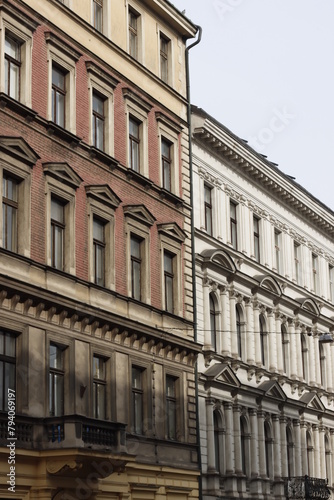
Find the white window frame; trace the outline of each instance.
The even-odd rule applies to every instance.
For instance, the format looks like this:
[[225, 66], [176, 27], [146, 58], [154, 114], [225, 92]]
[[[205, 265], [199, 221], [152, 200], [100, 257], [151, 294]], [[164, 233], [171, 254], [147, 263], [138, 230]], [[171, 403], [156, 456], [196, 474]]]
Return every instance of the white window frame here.
[[76, 134], [76, 63], [80, 56], [80, 54], [57, 37], [52, 33], [46, 31], [45, 35], [47, 46], [47, 56], [48, 90], [47, 119], [52, 123], [52, 69], [53, 65], [56, 65], [64, 71], [65, 75], [65, 126], [64, 128], [73, 134]]
[[171, 160], [171, 192], [179, 197], [180, 191], [180, 184], [179, 180], [180, 172], [179, 155], [180, 145], [180, 141], [179, 137], [182, 130], [181, 126], [175, 123], [160, 112], [156, 113], [156, 118], [158, 126], [158, 141], [160, 172], [160, 185], [163, 186], [162, 152], [162, 140], [165, 140], [171, 144], [170, 148]]
[[[11, 11], [15, 12], [13, 8], [8, 6], [8, 11], [6, 3], [0, 11], [0, 92], [5, 92], [5, 37], [9, 35], [21, 44], [21, 58], [20, 79], [19, 102], [30, 108], [32, 104], [32, 39], [34, 30], [37, 28], [38, 24], [32, 20], [25, 14], [23, 22], [19, 22], [18, 17], [11, 15]], [[19, 15], [23, 16], [20, 11]]]

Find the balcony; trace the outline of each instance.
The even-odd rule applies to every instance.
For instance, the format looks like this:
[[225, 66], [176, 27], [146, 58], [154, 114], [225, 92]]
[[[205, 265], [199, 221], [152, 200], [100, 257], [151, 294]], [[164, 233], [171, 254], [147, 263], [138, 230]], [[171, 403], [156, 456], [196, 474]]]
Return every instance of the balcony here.
[[20, 415], [16, 415], [15, 420], [15, 427], [10, 429], [15, 431], [15, 436], [8, 436], [8, 418], [7, 413], [0, 412], [0, 446], [6, 446], [10, 440], [16, 438], [15, 448], [34, 450], [62, 449], [75, 448], [85, 448], [98, 451], [107, 451], [111, 453], [126, 453], [126, 439], [125, 424], [116, 423], [103, 420], [92, 419], [79, 415], [68, 415], [59, 417], [35, 418]]
[[286, 498], [295, 500], [302, 499], [308, 500], [317, 499], [328, 499], [331, 494], [327, 484], [327, 480], [318, 478], [313, 478], [306, 475], [301, 477], [294, 477], [286, 480], [285, 484], [286, 486]]

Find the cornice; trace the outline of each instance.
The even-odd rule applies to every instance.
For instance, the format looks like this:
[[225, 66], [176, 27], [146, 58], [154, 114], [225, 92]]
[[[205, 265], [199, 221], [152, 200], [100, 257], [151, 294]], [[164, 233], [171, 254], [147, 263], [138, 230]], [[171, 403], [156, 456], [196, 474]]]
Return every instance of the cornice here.
[[268, 161], [263, 157], [224, 128], [220, 128], [215, 124], [207, 119], [202, 121], [202, 126], [196, 127], [193, 131], [193, 137], [197, 140], [199, 144], [203, 145], [226, 162], [226, 160], [245, 176], [250, 178], [283, 202], [302, 217], [332, 238], [334, 237], [334, 215], [328, 207], [328, 209], [319, 203], [299, 186], [281, 172], [280, 172], [275, 164]]

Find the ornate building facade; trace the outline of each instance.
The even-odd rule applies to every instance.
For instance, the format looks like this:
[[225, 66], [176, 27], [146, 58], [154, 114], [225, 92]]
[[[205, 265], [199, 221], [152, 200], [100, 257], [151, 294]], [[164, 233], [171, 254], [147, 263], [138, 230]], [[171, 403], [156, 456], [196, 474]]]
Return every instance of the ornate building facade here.
[[198, 497], [198, 473], [194, 364], [199, 348], [194, 341], [191, 249], [190, 195], [186, 79], [186, 40], [195, 37], [197, 28], [166, 0], [42, 0], [0, 0], [0, 183], [2, 206], [0, 225], [0, 497], [22, 499], [106, 498], [111, 499], [193, 499]]
[[277, 499], [294, 498], [319, 498], [315, 496], [307, 496], [312, 488], [328, 497], [334, 486], [334, 373], [333, 369], [334, 355], [332, 337], [334, 326], [334, 214], [293, 180], [201, 109], [194, 107], [192, 117], [197, 308], [198, 326], [198, 341], [204, 346], [199, 361], [199, 410], [204, 499], [233, 498]]

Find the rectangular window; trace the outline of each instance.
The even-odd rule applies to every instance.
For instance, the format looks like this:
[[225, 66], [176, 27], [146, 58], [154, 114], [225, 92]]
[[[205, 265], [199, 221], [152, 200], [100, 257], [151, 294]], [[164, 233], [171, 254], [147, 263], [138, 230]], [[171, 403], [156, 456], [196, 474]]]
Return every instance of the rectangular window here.
[[167, 438], [171, 440], [176, 440], [176, 380], [174, 377], [167, 375], [166, 378], [166, 422]]
[[130, 243], [131, 247], [131, 283], [132, 297], [137, 300], [141, 300], [141, 271], [142, 263], [141, 248], [143, 240], [137, 237], [138, 236], [131, 235]]
[[64, 266], [64, 243], [65, 225], [64, 204], [59, 200], [51, 197], [51, 266], [57, 269], [63, 270]]
[[294, 242], [294, 263], [295, 279], [297, 284], [301, 284], [301, 255], [300, 257], [301, 251], [301, 245], [296, 242]]
[[275, 265], [277, 272], [277, 273], [281, 273], [281, 252], [282, 238], [282, 234], [280, 231], [276, 230], [275, 230], [274, 234], [275, 242]]
[[94, 355], [93, 358], [93, 414], [94, 418], [102, 419], [106, 419], [106, 363], [104, 359], [100, 357]]
[[103, 0], [93, 0], [93, 24], [94, 28], [100, 32], [102, 32], [103, 20]]
[[330, 265], [329, 266], [329, 281], [330, 301], [333, 302], [334, 300], [334, 266]]
[[8, 250], [15, 252], [17, 251], [17, 239], [18, 209], [18, 183], [15, 179], [5, 176], [3, 178], [3, 247]]
[[49, 412], [50, 416], [60, 416], [64, 414], [64, 350], [60, 347], [54, 344], [50, 344], [49, 351]]
[[0, 330], [0, 411], [8, 411], [8, 389], [16, 390], [16, 378], [15, 374], [16, 370], [16, 343], [15, 336], [11, 333]]
[[316, 254], [312, 254], [312, 271], [313, 281], [312, 283], [313, 287], [313, 291], [314, 293], [318, 293], [319, 292], [318, 287], [319, 289], [319, 278], [318, 261], [318, 257]]
[[171, 192], [171, 143], [167, 141], [163, 138], [161, 141], [161, 152], [162, 168], [162, 172], [163, 188]]
[[254, 256], [256, 261], [260, 263], [260, 223], [259, 218], [254, 216], [253, 219], [253, 227], [254, 247]]
[[5, 38], [5, 93], [14, 99], [19, 100], [20, 94], [20, 79], [21, 57], [21, 44], [13, 38], [6, 35]]
[[170, 40], [164, 36], [165, 35], [160, 34], [160, 72], [161, 80], [166, 83], [168, 83], [169, 76], [168, 59], [169, 48]]
[[143, 434], [143, 395], [143, 369], [133, 366], [132, 367], [132, 417], [133, 429], [134, 433], [139, 434]]
[[232, 247], [237, 250], [237, 204], [231, 201], [230, 204], [230, 223], [231, 241]]
[[138, 173], [140, 170], [140, 123], [136, 120], [130, 116], [129, 121], [129, 146], [130, 168]]
[[95, 92], [93, 92], [92, 120], [93, 144], [95, 147], [103, 151], [104, 151], [104, 142], [105, 137], [104, 128], [105, 119], [104, 110], [104, 106], [105, 100], [102, 96]]
[[209, 186], [205, 185], [204, 186], [204, 196], [205, 216], [205, 228], [208, 234], [212, 236], [212, 190]]
[[174, 258], [175, 256], [169, 252], [165, 251], [164, 254], [164, 279], [165, 301], [165, 310], [172, 313], [174, 312], [174, 268], [173, 270]]
[[93, 237], [94, 259], [94, 282], [101, 286], [105, 286], [105, 234], [105, 223], [94, 216], [93, 221]]
[[65, 71], [59, 67], [53, 64], [52, 67], [52, 95], [51, 99], [52, 113], [52, 121], [61, 127], [65, 127], [65, 109], [66, 89], [65, 85], [66, 75]]
[[130, 55], [136, 59], [138, 59], [138, 21], [139, 15], [131, 9], [129, 9], [129, 51]]

